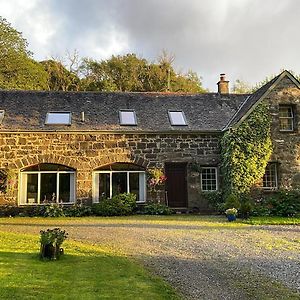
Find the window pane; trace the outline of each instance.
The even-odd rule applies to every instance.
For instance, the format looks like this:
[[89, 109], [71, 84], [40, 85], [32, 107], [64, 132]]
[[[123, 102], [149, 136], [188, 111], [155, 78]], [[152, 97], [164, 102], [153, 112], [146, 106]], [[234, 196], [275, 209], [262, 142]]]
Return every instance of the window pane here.
[[217, 190], [217, 175], [216, 168], [203, 168], [201, 172], [201, 180], [202, 190], [205, 191], [213, 191]]
[[48, 114], [47, 112], [46, 123], [47, 124], [71, 124], [71, 113], [67, 112], [49, 112]]
[[292, 131], [294, 129], [293, 126], [293, 119], [294, 117], [293, 112], [293, 108], [288, 106], [283, 106], [279, 107], [279, 116], [280, 130]]
[[264, 173], [263, 180], [263, 188], [266, 189], [277, 189], [278, 184], [277, 183], [277, 167], [276, 163], [269, 163], [266, 168], [265, 175]]
[[123, 172], [125, 173], [112, 173], [112, 196], [114, 196], [121, 193], [127, 193], [127, 173]]
[[140, 201], [140, 194], [139, 179], [140, 173], [131, 173], [130, 172], [129, 177], [130, 193], [132, 193], [136, 195], [136, 201]]
[[38, 174], [27, 174], [27, 188], [26, 203], [32, 204], [38, 202]]
[[110, 174], [103, 173], [99, 173], [99, 199], [105, 199], [110, 198]]
[[42, 203], [55, 203], [57, 198], [56, 191], [57, 193], [57, 174], [55, 173], [42, 173], [41, 176], [41, 182], [40, 201]]
[[70, 178], [71, 174], [69, 173], [60, 173], [59, 176], [59, 202], [70, 202], [70, 187], [71, 189]]
[[169, 116], [171, 124], [172, 125], [186, 125], [186, 121], [184, 115], [185, 114], [181, 111], [169, 111]]
[[136, 116], [134, 111], [119, 111], [120, 123], [122, 125], [136, 125]]

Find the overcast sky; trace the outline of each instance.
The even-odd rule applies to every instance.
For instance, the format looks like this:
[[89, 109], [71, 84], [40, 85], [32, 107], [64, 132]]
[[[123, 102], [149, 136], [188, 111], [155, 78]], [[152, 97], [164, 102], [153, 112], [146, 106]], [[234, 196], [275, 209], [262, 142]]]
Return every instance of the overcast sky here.
[[300, 0], [294, 0], [108, 0], [86, 0], [82, 1], [68, 0], [0, 0], [0, 15], [8, 20], [29, 41], [29, 49], [33, 52], [36, 59], [41, 60], [46, 58], [64, 56], [67, 50], [71, 52], [76, 49], [82, 57], [88, 56], [97, 59], [109, 58], [113, 54], [135, 53], [151, 61], [155, 60], [163, 49], [175, 54], [175, 65], [177, 70], [186, 71], [190, 68], [203, 78], [203, 85], [212, 91], [216, 91], [216, 84], [220, 73], [225, 73], [232, 84], [238, 78], [253, 84], [262, 80], [267, 76], [279, 73], [281, 69], [293, 70], [296, 74], [300, 74], [300, 38], [299, 34], [300, 18]]

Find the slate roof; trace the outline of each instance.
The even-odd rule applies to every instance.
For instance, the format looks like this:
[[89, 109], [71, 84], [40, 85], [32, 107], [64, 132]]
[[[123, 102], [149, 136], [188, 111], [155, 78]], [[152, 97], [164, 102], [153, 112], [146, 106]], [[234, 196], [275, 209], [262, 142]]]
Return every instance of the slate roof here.
[[[0, 126], [0, 131], [95, 131], [140, 132], [205, 131], [203, 132], [221, 131], [228, 123], [248, 96], [235, 94], [221, 95], [217, 93], [197, 94], [148, 93], [110, 93], [88, 92], [48, 92], [26, 91], [0, 91], [0, 110], [5, 110], [4, 120]], [[70, 111], [72, 115], [72, 122], [71, 126], [61, 125], [45, 125], [46, 114], [51, 111]], [[137, 126], [120, 126], [118, 112], [122, 109], [135, 109], [137, 118]], [[171, 126], [168, 117], [168, 110], [184, 110], [188, 126]], [[85, 122], [81, 122], [81, 112], [85, 112]]]

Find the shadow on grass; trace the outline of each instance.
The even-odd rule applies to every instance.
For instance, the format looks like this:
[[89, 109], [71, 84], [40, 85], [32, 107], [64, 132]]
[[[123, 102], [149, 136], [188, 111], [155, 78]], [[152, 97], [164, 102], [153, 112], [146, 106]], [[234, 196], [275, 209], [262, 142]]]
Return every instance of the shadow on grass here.
[[173, 290], [157, 277], [152, 276], [140, 267], [123, 257], [84, 251], [84, 253], [79, 250], [74, 254], [66, 254], [57, 261], [44, 261], [39, 259], [37, 253], [28, 253], [0, 252], [0, 299], [177, 299], [176, 295]]

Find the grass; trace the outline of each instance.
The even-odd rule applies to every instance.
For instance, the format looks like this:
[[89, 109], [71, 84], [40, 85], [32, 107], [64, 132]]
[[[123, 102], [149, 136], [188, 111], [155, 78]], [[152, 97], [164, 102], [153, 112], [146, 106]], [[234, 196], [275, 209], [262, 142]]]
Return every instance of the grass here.
[[0, 299], [118, 299], [180, 299], [176, 292], [159, 278], [151, 275], [139, 265], [135, 264], [122, 255], [100, 247], [69, 241], [64, 243], [65, 253], [59, 261], [41, 261], [38, 256], [39, 246], [38, 237], [31, 235], [0, 232]]
[[267, 216], [269, 217], [251, 217], [250, 219], [246, 220], [243, 221], [243, 223], [254, 225], [300, 225], [300, 217], [271, 217]]

